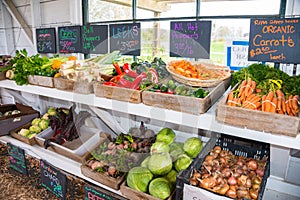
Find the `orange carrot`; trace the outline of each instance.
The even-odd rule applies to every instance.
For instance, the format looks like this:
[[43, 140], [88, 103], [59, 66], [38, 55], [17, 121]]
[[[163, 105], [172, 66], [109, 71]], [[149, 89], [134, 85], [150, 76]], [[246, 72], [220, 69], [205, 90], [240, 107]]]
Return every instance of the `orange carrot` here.
[[272, 99], [270, 112], [275, 113], [276, 112], [277, 102], [278, 101], [277, 97], [275, 97]]
[[244, 79], [241, 84], [240, 89], [238, 96], [239, 97], [241, 97], [243, 92], [245, 91], [245, 87], [247, 83], [246, 79], [245, 81]]
[[270, 112], [271, 110], [271, 103], [273, 99], [274, 95], [274, 92], [272, 91], [270, 91], [266, 97], [265, 104], [265, 110], [266, 112]]
[[262, 98], [262, 111], [265, 111], [265, 105], [266, 95], [263, 95]]
[[235, 92], [231, 91], [228, 96], [227, 105], [232, 106], [233, 96], [234, 98], [234, 93]]
[[291, 109], [289, 105], [289, 101], [287, 101], [289, 100], [285, 101], [286, 109], [287, 112], [285, 112], [289, 115], [291, 115], [292, 114]]
[[251, 78], [248, 78], [245, 90], [245, 97], [248, 97], [248, 93], [251, 87], [252, 82]]
[[298, 110], [298, 100], [299, 96], [298, 95], [294, 95], [296, 96], [293, 96], [292, 101], [292, 107], [294, 110]]
[[251, 81], [251, 83], [250, 87], [248, 91], [248, 95], [247, 93], [248, 96], [254, 92], [256, 87], [256, 82], [255, 81]]

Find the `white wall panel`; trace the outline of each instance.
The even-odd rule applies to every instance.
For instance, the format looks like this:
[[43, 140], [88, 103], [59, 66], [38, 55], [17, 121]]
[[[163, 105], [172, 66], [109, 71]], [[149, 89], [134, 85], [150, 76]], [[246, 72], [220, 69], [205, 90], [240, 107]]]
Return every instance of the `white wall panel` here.
[[[70, 0], [58, 0], [56, 1], [49, 1], [42, 3], [41, 2], [41, 6], [42, 22], [41, 20], [42, 26], [58, 26], [67, 25], [71, 24], [70, 15], [70, 8], [69, 10], [70, 5]], [[71, 2], [72, 4], [73, 2], [73, 1]]]

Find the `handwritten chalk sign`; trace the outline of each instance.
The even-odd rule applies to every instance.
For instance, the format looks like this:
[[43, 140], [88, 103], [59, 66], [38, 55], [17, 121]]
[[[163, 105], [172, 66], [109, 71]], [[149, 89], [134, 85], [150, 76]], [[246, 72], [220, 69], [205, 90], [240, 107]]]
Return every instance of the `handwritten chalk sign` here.
[[66, 199], [66, 175], [62, 173], [54, 167], [48, 163], [44, 160], [40, 160], [40, 169], [41, 181], [41, 185], [50, 191], [54, 194], [61, 199]]
[[200, 58], [209, 59], [210, 55], [210, 48], [211, 26], [211, 21], [173, 21], [170, 25], [170, 57], [181, 57], [196, 58]]
[[110, 33], [110, 52], [112, 52], [116, 50], [118, 50], [124, 55], [131, 55], [138, 56], [140, 55], [141, 43], [140, 27], [140, 23], [128, 23], [126, 24], [111, 24], [109, 25]]
[[261, 61], [283, 63], [300, 63], [300, 18], [287, 18], [283, 19], [277, 18], [279, 19], [251, 19], [250, 27], [249, 48], [249, 60], [254, 61]]
[[38, 53], [54, 53], [58, 52], [55, 50], [57, 49], [56, 44], [56, 33], [55, 28], [43, 28], [39, 29], [36, 29], [36, 41], [37, 49]]
[[58, 35], [59, 49], [59, 53], [80, 53], [82, 49], [81, 48], [81, 27], [79, 26], [69, 26], [65, 27], [58, 27]]
[[106, 25], [84, 25], [81, 30], [82, 34], [82, 53], [89, 54], [106, 54], [108, 51], [108, 26]]
[[98, 187], [94, 187], [90, 185], [86, 184], [84, 187], [85, 194], [84, 199], [87, 200], [125, 200], [127, 199], [115, 193], [109, 191], [103, 188]]
[[27, 176], [28, 174], [28, 172], [27, 167], [25, 154], [24, 149], [21, 149], [21, 148], [14, 145], [10, 143], [7, 143], [8, 147], [8, 151], [10, 162], [10, 167], [19, 172]]

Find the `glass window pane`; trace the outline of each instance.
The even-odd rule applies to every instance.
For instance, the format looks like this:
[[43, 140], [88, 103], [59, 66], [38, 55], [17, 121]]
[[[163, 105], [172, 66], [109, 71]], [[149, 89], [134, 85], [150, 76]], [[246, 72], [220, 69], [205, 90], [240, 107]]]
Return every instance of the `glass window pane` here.
[[280, 6], [280, 0], [253, 0], [249, 1], [217, 1], [201, 2], [200, 5], [200, 15], [202, 16], [206, 16], [237, 15], [268, 15], [279, 14]]
[[89, 0], [89, 22], [113, 21], [116, 20], [125, 20], [132, 19], [132, 1], [127, 1], [130, 2], [126, 5], [122, 4], [111, 3], [106, 1], [98, 0]]

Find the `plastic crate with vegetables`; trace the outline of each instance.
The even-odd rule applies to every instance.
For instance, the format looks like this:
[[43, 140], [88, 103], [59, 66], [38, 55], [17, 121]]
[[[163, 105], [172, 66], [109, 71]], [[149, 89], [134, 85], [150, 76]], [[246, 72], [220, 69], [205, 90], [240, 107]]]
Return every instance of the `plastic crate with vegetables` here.
[[267, 180], [270, 173], [270, 144], [224, 135], [222, 135], [217, 138], [211, 138], [202, 151], [187, 170], [181, 171], [177, 177], [176, 188], [176, 199], [189, 198], [198, 198], [202, 197], [216, 199], [221, 196], [228, 197], [228, 199], [262, 199]]

